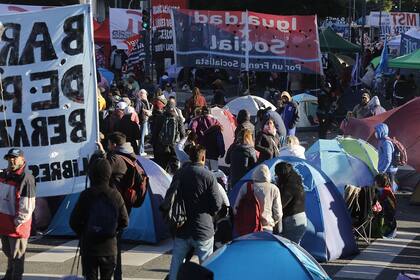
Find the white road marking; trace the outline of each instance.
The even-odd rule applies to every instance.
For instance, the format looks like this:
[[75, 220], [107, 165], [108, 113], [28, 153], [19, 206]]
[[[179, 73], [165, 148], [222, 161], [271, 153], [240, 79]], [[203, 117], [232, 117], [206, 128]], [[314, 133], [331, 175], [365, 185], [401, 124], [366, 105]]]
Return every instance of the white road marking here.
[[[339, 271], [335, 274], [334, 279], [342, 278], [361, 279], [375, 279], [382, 271], [385, 268], [391, 264], [394, 258], [398, 256], [404, 248], [408, 246], [418, 234], [414, 233], [399, 231], [396, 239], [378, 239], [366, 248], [356, 257], [347, 264]], [[417, 246], [416, 249], [420, 249]]]
[[173, 247], [172, 239], [168, 239], [161, 242], [158, 246], [154, 245], [140, 245], [133, 248], [132, 249], [122, 253], [122, 265], [131, 266], [141, 266], [154, 259], [170, 251]]
[[79, 240], [73, 240], [68, 242], [67, 242], [59, 246], [54, 247], [44, 252], [36, 254], [30, 257], [26, 258], [26, 261], [31, 262], [45, 262], [58, 263], [62, 263], [66, 261], [75, 257], [76, 252]]

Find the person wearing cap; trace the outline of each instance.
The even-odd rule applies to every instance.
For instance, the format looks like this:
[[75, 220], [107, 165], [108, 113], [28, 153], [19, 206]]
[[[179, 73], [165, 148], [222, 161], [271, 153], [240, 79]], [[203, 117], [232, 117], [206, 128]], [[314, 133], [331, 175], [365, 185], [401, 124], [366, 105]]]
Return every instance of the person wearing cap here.
[[296, 130], [296, 126], [299, 120], [299, 112], [297, 103], [293, 101], [291, 96], [287, 91], [283, 91], [280, 97], [277, 102], [277, 111], [281, 116], [287, 130], [287, 135], [295, 135]]
[[370, 98], [370, 94], [369, 90], [365, 89], [362, 89], [362, 95], [361, 102], [354, 107], [352, 112], [354, 117], [358, 119], [366, 118], [372, 116], [372, 113], [369, 104]]
[[3, 279], [21, 280], [24, 270], [24, 261], [28, 240], [30, 236], [32, 219], [32, 214], [35, 208], [36, 185], [33, 175], [25, 171], [26, 163], [24, 156], [23, 151], [17, 148], [11, 148], [3, 158], [8, 161], [8, 167], [0, 171], [0, 235], [2, 246], [2, 250], [8, 260], [6, 274]]

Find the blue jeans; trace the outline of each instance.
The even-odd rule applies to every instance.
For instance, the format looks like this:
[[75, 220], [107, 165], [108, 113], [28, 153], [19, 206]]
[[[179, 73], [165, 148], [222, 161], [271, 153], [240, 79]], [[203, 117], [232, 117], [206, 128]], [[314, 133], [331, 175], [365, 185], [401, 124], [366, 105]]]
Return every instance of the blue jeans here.
[[144, 153], [145, 152], [144, 147], [145, 145], [144, 141], [145, 137], [148, 133], [148, 123], [147, 121], [141, 124], [140, 125], [140, 145], [139, 150], [140, 154]]
[[170, 273], [169, 280], [177, 280], [177, 274], [181, 265], [182, 265], [183, 261], [190, 249], [194, 248], [197, 255], [199, 259], [200, 264], [202, 264], [204, 260], [212, 254], [213, 250], [214, 239], [213, 237], [210, 239], [202, 241], [198, 241], [191, 238], [187, 239], [177, 238], [174, 239], [174, 242], [172, 254], [172, 258], [170, 268]]
[[304, 235], [306, 231], [307, 225], [307, 218], [305, 212], [302, 212], [297, 214], [283, 218], [282, 225], [283, 223], [283, 229], [281, 235], [286, 238], [298, 244], [299, 244]]

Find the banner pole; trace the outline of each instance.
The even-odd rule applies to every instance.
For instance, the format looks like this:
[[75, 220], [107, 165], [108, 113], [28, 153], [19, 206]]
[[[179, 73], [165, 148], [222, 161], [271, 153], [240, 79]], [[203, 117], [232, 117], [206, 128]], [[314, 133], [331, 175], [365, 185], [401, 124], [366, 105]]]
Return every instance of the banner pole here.
[[[247, 88], [248, 94], [250, 94], [250, 90], [249, 71], [249, 49], [247, 46], [245, 53], [245, 64], [247, 75]], [[246, 10], [245, 29], [244, 28], [245, 34], [245, 39], [248, 45], [249, 43], [249, 15], [248, 10]]]

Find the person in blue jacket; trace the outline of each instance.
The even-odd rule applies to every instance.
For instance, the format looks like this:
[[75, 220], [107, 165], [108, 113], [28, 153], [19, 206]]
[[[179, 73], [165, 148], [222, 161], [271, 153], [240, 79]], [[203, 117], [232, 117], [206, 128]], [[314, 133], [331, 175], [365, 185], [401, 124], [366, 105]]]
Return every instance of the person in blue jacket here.
[[395, 147], [391, 141], [388, 136], [389, 132], [389, 129], [387, 125], [383, 123], [379, 123], [379, 124], [375, 126], [375, 136], [378, 140], [378, 159], [379, 157], [378, 165], [378, 169], [379, 173], [386, 173], [390, 179], [392, 186], [395, 179], [395, 175], [397, 171], [397, 167], [393, 165], [393, 156]]
[[293, 101], [291, 96], [288, 92], [284, 91], [283, 91], [280, 97], [280, 99], [277, 105], [278, 107], [277, 111], [281, 116], [286, 127], [287, 131], [287, 135], [295, 135], [296, 130], [296, 126], [299, 120], [299, 112], [297, 103]]

